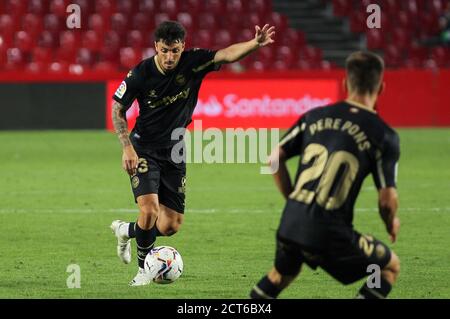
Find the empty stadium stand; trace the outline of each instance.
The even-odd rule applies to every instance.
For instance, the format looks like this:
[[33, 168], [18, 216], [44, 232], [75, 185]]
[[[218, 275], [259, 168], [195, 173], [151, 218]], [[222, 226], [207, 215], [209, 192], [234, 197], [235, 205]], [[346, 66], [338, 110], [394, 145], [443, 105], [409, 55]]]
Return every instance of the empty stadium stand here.
[[[387, 0], [370, 1], [358, 0], [129, 0], [0, 0], [0, 71], [15, 71], [61, 73], [67, 72], [81, 73], [85, 70], [107, 71], [111, 70], [126, 71], [141, 60], [154, 54], [152, 33], [156, 25], [167, 19], [180, 21], [188, 31], [187, 46], [204, 47], [218, 49], [234, 42], [247, 40], [254, 36], [254, 25], [268, 23], [277, 26], [276, 44], [266, 48], [234, 65], [226, 65], [227, 69], [235, 71], [250, 70], [255, 71], [305, 69], [332, 69], [342, 65], [346, 55], [353, 50], [366, 48], [384, 53], [388, 67], [449, 67], [450, 53], [448, 47], [437, 45], [428, 45], [427, 39], [438, 36], [440, 31], [439, 18], [445, 11], [449, 0], [407, 0], [403, 1]], [[365, 8], [368, 3], [379, 3], [383, 10], [382, 29], [367, 29], [365, 22], [367, 15]], [[67, 6], [72, 3], [77, 4], [81, 7], [81, 29], [67, 29]]]

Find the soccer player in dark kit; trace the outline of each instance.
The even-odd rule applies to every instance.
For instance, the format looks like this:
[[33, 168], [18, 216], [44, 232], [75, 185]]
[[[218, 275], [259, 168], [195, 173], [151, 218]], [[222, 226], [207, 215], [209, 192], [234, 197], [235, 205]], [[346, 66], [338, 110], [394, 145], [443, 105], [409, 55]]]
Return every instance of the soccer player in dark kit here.
[[[341, 283], [349, 284], [373, 274], [367, 269], [378, 269], [380, 276], [372, 281], [367, 280], [358, 293], [357, 298], [385, 298], [389, 293], [399, 274], [400, 266], [399, 257], [384, 244], [371, 236], [359, 234], [352, 226], [354, 204], [366, 175], [372, 174], [379, 196], [379, 212], [393, 243], [397, 239], [400, 223], [396, 214], [398, 203], [396, 188], [397, 163], [399, 158], [399, 139], [397, 133], [386, 124], [375, 111], [377, 99], [384, 88], [383, 78], [384, 62], [380, 57], [369, 52], [355, 52], [347, 58], [345, 86], [348, 92], [348, 99], [331, 106], [315, 109], [304, 114], [288, 132], [270, 156], [270, 160], [276, 185], [287, 200], [277, 233], [277, 244], [274, 266], [270, 272], [260, 280], [250, 293], [251, 299], [274, 298], [295, 279], [304, 263], [314, 269], [320, 267]], [[300, 160], [294, 186], [292, 185], [285, 161], [299, 154]]]
[[[131, 287], [149, 284], [151, 280], [144, 270], [145, 257], [154, 245], [157, 236], [171, 236], [178, 231], [183, 221], [185, 205], [186, 162], [172, 159], [172, 149], [175, 144], [179, 143], [183, 136], [172, 137], [174, 130], [187, 127], [190, 122], [198, 97], [199, 90], [203, 79], [210, 72], [218, 70], [222, 64], [238, 61], [259, 48], [266, 46], [274, 42], [275, 28], [266, 25], [262, 28], [255, 26], [256, 33], [254, 39], [247, 42], [238, 43], [217, 51], [202, 49], [185, 50], [185, 30], [178, 22], [166, 21], [158, 26], [154, 34], [156, 55], [143, 61], [130, 71], [113, 96], [114, 100], [112, 115], [114, 126], [123, 148], [122, 167], [130, 175], [131, 185], [139, 210], [137, 222], [112, 221], [111, 227], [118, 241], [117, 252], [120, 259], [125, 263], [130, 263], [131, 259], [130, 239], [135, 237], [137, 246], [138, 273], [130, 283]], [[135, 126], [129, 135], [125, 113], [135, 99], [139, 101], [140, 113]]]

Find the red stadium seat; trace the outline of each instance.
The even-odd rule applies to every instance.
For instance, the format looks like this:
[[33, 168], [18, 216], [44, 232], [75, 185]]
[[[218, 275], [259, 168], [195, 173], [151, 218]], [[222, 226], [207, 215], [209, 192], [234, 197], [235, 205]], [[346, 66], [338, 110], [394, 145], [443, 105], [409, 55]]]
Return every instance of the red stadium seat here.
[[350, 13], [352, 9], [352, 0], [334, 0], [332, 1], [333, 5], [333, 9], [334, 15], [342, 17], [344, 16], [348, 16]]
[[78, 50], [78, 51], [76, 59], [76, 63], [84, 67], [89, 69], [92, 68], [95, 61], [92, 53], [88, 48], [82, 48]]
[[442, 14], [444, 10], [444, 5], [442, 1], [440, 0], [430, 0], [428, 1], [429, 9], [430, 13], [434, 15], [436, 17]]
[[215, 39], [214, 46], [216, 49], [220, 49], [228, 46], [232, 44], [232, 38], [230, 32], [227, 30], [223, 29], [216, 32], [214, 37]]
[[23, 17], [22, 22], [22, 30], [26, 31], [28, 33], [34, 38], [40, 33], [42, 32], [43, 28], [43, 22], [40, 16], [30, 13], [28, 13]]
[[385, 50], [384, 53], [384, 58], [386, 65], [386, 66], [396, 68], [401, 66], [402, 62], [402, 58], [400, 50], [394, 45], [388, 45]]
[[263, 0], [246, 0], [247, 4], [248, 12], [251, 13], [255, 13], [263, 17], [268, 16], [269, 13], [273, 11], [270, 5], [271, 2]]
[[352, 32], [361, 33], [366, 31], [367, 30], [366, 15], [362, 12], [358, 11], [351, 13], [350, 20], [350, 28]]
[[128, 20], [126, 16], [124, 14], [120, 13], [114, 13], [111, 17], [111, 30], [116, 32], [120, 37], [124, 38], [128, 30]]
[[111, 16], [115, 11], [116, 13], [115, 2], [116, 1], [111, 0], [96, 0], [95, 3], [95, 12], [100, 14], [103, 16]]
[[444, 67], [449, 66], [450, 59], [450, 55], [449, 50], [443, 47], [436, 47], [431, 50], [431, 54], [430, 56], [436, 63], [438, 67]]
[[193, 39], [193, 45], [194, 47], [205, 48], [211, 48], [213, 44], [213, 40], [211, 34], [212, 33], [208, 30], [199, 30]]
[[223, 15], [226, 10], [226, 5], [225, 1], [221, 0], [207, 0], [209, 1], [205, 1], [204, 4], [203, 11], [206, 12], [210, 13], [216, 16], [220, 16]]
[[63, 61], [55, 61], [48, 66], [48, 71], [49, 73], [58, 74], [64, 74], [68, 72], [68, 63]]
[[127, 36], [127, 46], [132, 48], [141, 50], [144, 46], [146, 46], [150, 44], [149, 41], [145, 42], [142, 33], [138, 30], [133, 30], [129, 32]]
[[27, 2], [22, 0], [7, 0], [5, 6], [5, 13], [7, 13], [12, 16], [14, 20], [19, 19], [17, 18], [23, 17], [27, 10]]
[[246, 11], [242, 2], [246, 0], [228, 0], [226, 3], [226, 15], [229, 16], [242, 16]]
[[4, 69], [5, 66], [7, 61], [7, 49], [3, 47], [0, 44], [0, 70]]
[[177, 21], [182, 24], [189, 34], [194, 31], [195, 27], [194, 20], [189, 12], [179, 12], [177, 16]]
[[59, 17], [62, 18], [66, 18], [67, 16], [66, 9], [69, 4], [70, 3], [66, 0], [51, 0], [50, 3], [50, 13], [54, 14]]
[[126, 47], [127, 48], [122, 48], [120, 51], [120, 63], [123, 69], [128, 70], [133, 68], [134, 67], [141, 61], [142, 55], [139, 50], [136, 50], [132, 48]]
[[176, 19], [176, 17], [179, 11], [179, 5], [177, 1], [175, 0], [165, 0], [160, 3], [160, 12], [163, 13], [167, 14], [170, 18], [172, 20]]
[[295, 64], [298, 61], [299, 53], [300, 52], [292, 50], [291, 47], [287, 46], [282, 46], [277, 49], [276, 58], [277, 60], [281, 60], [285, 62], [287, 66], [288, 65], [291, 66]]
[[275, 63], [273, 63], [269, 69], [271, 69], [277, 71], [287, 71], [292, 70], [293, 64], [286, 62], [288, 61], [282, 60], [276, 60]]
[[397, 0], [384, 0], [382, 5], [383, 11], [384, 12], [388, 15], [390, 16], [394, 16], [397, 12], [401, 10], [400, 2]]
[[211, 32], [215, 32], [215, 31], [218, 27], [217, 19], [216, 18], [213, 14], [209, 13], [203, 13], [199, 16], [198, 21], [198, 28], [201, 29], [210, 30]]
[[193, 15], [191, 16], [196, 16], [201, 12], [203, 11], [203, 1], [201, 0], [182, 0], [180, 4], [180, 12], [188, 12]]
[[0, 34], [4, 35], [8, 34], [12, 35], [14, 32], [18, 27], [16, 23], [11, 16], [7, 15], [0, 15]]
[[252, 29], [244, 29], [239, 32], [234, 40], [234, 42], [243, 42], [248, 41], [255, 37], [255, 32], [256, 32], [254, 28], [250, 28]]
[[302, 59], [304, 59], [314, 63], [319, 63], [322, 59], [322, 53], [321, 49], [311, 46], [307, 46], [303, 48], [303, 49], [300, 53], [301, 60]]
[[119, 56], [120, 42], [120, 38], [116, 32], [112, 31], [108, 31], [105, 35], [104, 42], [104, 44], [100, 52], [100, 61], [104, 61], [114, 63], [118, 63]]
[[138, 30], [145, 34], [145, 33], [149, 33], [153, 31], [154, 25], [155, 23], [153, 19], [153, 15], [147, 15], [146, 13], [138, 12], [131, 20], [131, 26], [133, 30]]
[[139, 4], [138, 11], [147, 15], [154, 15], [159, 10], [158, 1], [154, 0], [140, 0]]
[[400, 11], [398, 12], [392, 16], [393, 20], [396, 21], [396, 29], [400, 28], [409, 30], [412, 29], [412, 24], [413, 24], [410, 17], [407, 12], [403, 11]]
[[277, 36], [276, 42], [280, 45], [285, 46], [290, 46], [294, 49], [298, 50], [305, 45], [306, 42], [304, 32], [293, 29], [288, 29], [280, 39], [279, 40]]
[[379, 29], [371, 29], [366, 32], [367, 43], [367, 47], [369, 50], [382, 49], [386, 45], [383, 31]]
[[89, 30], [84, 33], [82, 40], [82, 47], [86, 48], [93, 52], [99, 52], [100, 50], [103, 45], [103, 41], [102, 34], [98, 34], [98, 33], [92, 30]]
[[43, 16], [48, 10], [48, 1], [38, 0], [30, 0], [28, 4], [28, 8], [27, 12], [41, 16]]
[[271, 67], [271, 64], [269, 64], [265, 65], [262, 61], [252, 61], [248, 66], [250, 70], [257, 72], [263, 72], [267, 70]]
[[32, 61], [38, 63], [44, 64], [46, 65], [50, 63], [52, 61], [53, 57], [53, 53], [51, 49], [49, 48], [35, 47], [32, 52]]
[[71, 0], [70, 3], [76, 4], [79, 6], [82, 13], [82, 19], [83, 21], [83, 16], [89, 17], [94, 11], [94, 7], [95, 5], [94, 1], [88, 0]]
[[76, 49], [72, 49], [61, 47], [56, 50], [55, 60], [61, 62], [63, 62], [74, 63], [76, 58], [77, 51]]
[[416, 58], [407, 58], [404, 63], [404, 67], [408, 69], [414, 69], [423, 68], [421, 67], [425, 64], [425, 60], [423, 60]]
[[154, 25], [155, 28], [163, 22], [170, 20], [170, 16], [168, 14], [164, 13], [157, 13], [159, 14], [155, 14]]
[[117, 0], [116, 13], [120, 13], [124, 14], [127, 18], [132, 18], [132, 17], [137, 11], [138, 10], [136, 1], [124, 0]]
[[16, 47], [24, 53], [29, 53], [33, 48], [35, 44], [31, 35], [28, 33], [24, 31], [20, 31], [15, 34], [15, 38], [14, 42], [15, 46]]
[[400, 50], [407, 49], [411, 46], [411, 35], [408, 31], [403, 29], [395, 28], [392, 32], [392, 37], [391, 39], [393, 44], [395, 44]]
[[16, 48], [8, 48], [6, 54], [7, 58], [6, 60], [5, 69], [10, 70], [19, 70], [24, 68], [25, 64], [25, 60], [23, 52], [20, 49]]
[[44, 29], [49, 32], [53, 34], [54, 36], [58, 35], [59, 31], [63, 28], [62, 27], [61, 19], [57, 16], [53, 14], [48, 14], [44, 16]]
[[59, 41], [61, 49], [62, 48], [64, 48], [68, 50], [75, 50], [79, 45], [80, 40], [78, 36], [75, 32], [69, 31], [64, 31], [62, 32], [61, 32]]
[[256, 59], [264, 62], [269, 61], [269, 62], [274, 60], [275, 59], [275, 55], [274, 50], [272, 46], [268, 46], [258, 50], [257, 57]]
[[[263, 18], [260, 14], [256, 13], [247, 13], [249, 14], [244, 14], [244, 16], [240, 16], [236, 24], [238, 27], [238, 29], [246, 28], [251, 29], [255, 29], [253, 28], [257, 25], [262, 26], [265, 22], [265, 18]], [[222, 27], [226, 28], [227, 26], [227, 21], [225, 20]]]
[[420, 26], [419, 28], [424, 34], [428, 36], [432, 36], [437, 35], [439, 31], [439, 27], [438, 20], [431, 14], [427, 12], [424, 12], [420, 14], [419, 18], [419, 22]]
[[58, 37], [49, 31], [43, 31], [39, 36], [37, 41], [37, 45], [44, 48], [54, 48], [58, 46], [59, 42]]
[[100, 62], [95, 63], [93, 67], [93, 70], [97, 72], [109, 72], [116, 69], [116, 65], [113, 63], [104, 61], [100, 61]]
[[98, 14], [93, 14], [89, 16], [88, 21], [88, 26], [89, 30], [92, 30], [100, 34], [105, 32], [106, 30], [105, 22], [102, 16]]
[[47, 69], [47, 64], [46, 64], [39, 62], [32, 62], [27, 64], [26, 63], [24, 71], [27, 73], [30, 73], [39, 74], [43, 72]]
[[288, 25], [287, 18], [283, 15], [276, 12], [273, 12], [268, 16], [267, 23], [276, 27], [276, 30], [278, 34], [283, 34], [286, 30], [288, 27]]
[[408, 56], [410, 59], [419, 60], [423, 62], [424, 61], [428, 58], [429, 55], [428, 48], [424, 47], [421, 46], [416, 43], [413, 42], [408, 52]]

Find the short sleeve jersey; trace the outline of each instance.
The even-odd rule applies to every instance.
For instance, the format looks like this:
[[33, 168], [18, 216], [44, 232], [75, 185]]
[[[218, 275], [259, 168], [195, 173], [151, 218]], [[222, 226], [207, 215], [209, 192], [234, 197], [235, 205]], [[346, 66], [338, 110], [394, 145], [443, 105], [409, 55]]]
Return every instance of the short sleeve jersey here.
[[214, 63], [215, 51], [203, 49], [194, 49], [183, 52], [176, 68], [170, 72], [164, 73], [157, 63], [156, 56], [144, 60], [131, 70], [113, 95], [113, 99], [123, 105], [128, 109], [136, 98], [139, 104], [139, 115], [131, 134], [132, 141], [144, 147], [159, 148], [169, 147], [180, 141], [183, 137], [179, 129], [183, 132], [190, 123], [194, 109], [197, 103], [200, 87], [203, 79], [209, 72], [218, 70], [219, 66]]
[[334, 105], [316, 109], [304, 114], [293, 127], [289, 130], [281, 141], [280, 146], [289, 158], [300, 154], [299, 165], [295, 180], [294, 191], [290, 194], [289, 201], [294, 201], [299, 204], [299, 213], [324, 223], [336, 221], [351, 225], [353, 218], [353, 208], [363, 182], [367, 175], [372, 174], [377, 189], [396, 186], [397, 165], [400, 153], [399, 144], [399, 138], [396, 132], [385, 123], [376, 113], [346, 102], [341, 102]]

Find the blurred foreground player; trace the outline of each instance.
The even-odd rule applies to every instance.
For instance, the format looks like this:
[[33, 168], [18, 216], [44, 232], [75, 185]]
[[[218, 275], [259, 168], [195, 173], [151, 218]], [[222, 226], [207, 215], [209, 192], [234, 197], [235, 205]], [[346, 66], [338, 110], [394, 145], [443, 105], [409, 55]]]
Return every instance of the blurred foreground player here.
[[[111, 227], [118, 241], [117, 252], [120, 259], [125, 263], [130, 263], [131, 259], [130, 238], [136, 238], [139, 271], [130, 284], [132, 286], [147, 285], [150, 281], [144, 270], [145, 257], [154, 245], [156, 236], [169, 236], [175, 234], [179, 229], [184, 217], [186, 177], [186, 162], [180, 159], [185, 155], [178, 152], [172, 152], [176, 144], [183, 143], [184, 130], [190, 122], [198, 97], [199, 90], [203, 79], [209, 72], [218, 70], [221, 64], [238, 61], [259, 48], [274, 43], [274, 28], [266, 24], [262, 29], [256, 25], [256, 34], [254, 39], [216, 51], [204, 49], [185, 50], [185, 30], [178, 22], [166, 21], [159, 25], [154, 34], [156, 55], [143, 61], [130, 71], [113, 96], [112, 117], [113, 123], [123, 148], [122, 166], [130, 176], [131, 185], [139, 210], [139, 215], [136, 223], [117, 220], [112, 222]], [[127, 125], [126, 112], [136, 98], [139, 103], [139, 115], [135, 126], [129, 135]]]
[[[288, 132], [271, 155], [270, 159], [276, 185], [287, 200], [277, 233], [277, 246], [274, 266], [267, 275], [261, 279], [251, 292], [251, 298], [274, 298], [295, 279], [304, 263], [314, 269], [320, 267], [343, 284], [350, 284], [373, 273], [368, 271], [368, 265], [378, 265], [381, 272], [381, 279], [366, 282], [358, 293], [357, 298], [385, 298], [389, 293], [399, 274], [400, 266], [398, 256], [382, 242], [370, 236], [361, 234], [354, 230], [352, 225], [354, 204], [366, 175], [372, 174], [379, 196], [379, 212], [392, 242], [395, 242], [399, 231], [400, 223], [396, 214], [398, 203], [396, 187], [397, 162], [399, 158], [399, 138], [395, 131], [382, 121], [375, 111], [377, 99], [384, 88], [383, 77], [384, 63], [380, 56], [367, 52], [356, 52], [349, 56], [346, 62], [346, 73], [345, 85], [348, 92], [347, 100], [330, 106], [313, 110], [304, 114]], [[293, 187], [285, 161], [300, 154], [300, 160], [297, 175]], [[275, 171], [275, 163], [279, 164], [279, 169]]]

